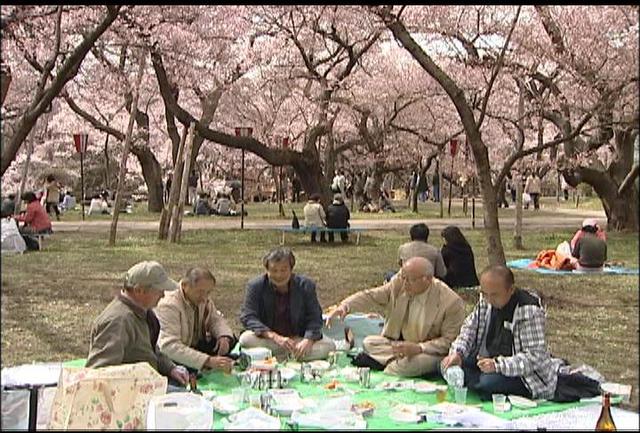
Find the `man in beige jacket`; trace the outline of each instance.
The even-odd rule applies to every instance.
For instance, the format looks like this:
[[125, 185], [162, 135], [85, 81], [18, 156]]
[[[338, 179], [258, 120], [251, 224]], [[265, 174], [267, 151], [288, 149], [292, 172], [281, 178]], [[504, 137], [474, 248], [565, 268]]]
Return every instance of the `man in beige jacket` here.
[[207, 268], [195, 267], [187, 271], [185, 276], [180, 283], [180, 289], [167, 294], [158, 304], [155, 310], [161, 326], [158, 344], [161, 350], [175, 362], [184, 365], [190, 369], [197, 370], [215, 369], [231, 372], [233, 360], [227, 357], [237, 342], [230, 327], [222, 315], [209, 298], [215, 287], [216, 281], [212, 273]]
[[440, 362], [448, 353], [450, 345], [455, 339], [465, 318], [464, 304], [462, 299], [444, 283], [433, 276], [434, 270], [430, 261], [422, 257], [413, 257], [404, 262], [400, 271], [388, 283], [376, 288], [363, 290], [346, 298], [327, 318], [327, 324], [336, 316], [342, 318], [348, 313], [356, 310], [366, 312], [370, 311], [375, 307], [384, 307], [386, 311], [384, 327], [380, 336], [368, 336], [363, 340], [364, 352], [383, 366], [385, 373], [401, 376], [414, 377], [436, 372]]

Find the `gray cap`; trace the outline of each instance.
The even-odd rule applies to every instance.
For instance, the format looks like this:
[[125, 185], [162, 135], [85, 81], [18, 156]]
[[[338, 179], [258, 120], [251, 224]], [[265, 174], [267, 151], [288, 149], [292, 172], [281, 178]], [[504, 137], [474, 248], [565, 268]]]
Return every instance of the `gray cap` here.
[[135, 265], [128, 270], [126, 276], [126, 286], [131, 287], [138, 285], [149, 287], [157, 290], [170, 291], [175, 290], [179, 288], [179, 284], [170, 278], [164, 268], [157, 261], [144, 261]]

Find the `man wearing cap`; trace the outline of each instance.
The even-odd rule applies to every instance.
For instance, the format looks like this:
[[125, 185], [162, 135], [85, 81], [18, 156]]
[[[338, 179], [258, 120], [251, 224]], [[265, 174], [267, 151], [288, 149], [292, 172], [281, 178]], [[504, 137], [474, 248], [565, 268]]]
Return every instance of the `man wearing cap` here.
[[[336, 193], [333, 198], [333, 202], [328, 206], [326, 214], [327, 227], [329, 228], [346, 229], [349, 227], [350, 211], [344, 203], [342, 194]], [[340, 235], [342, 242], [348, 242], [348, 233], [345, 231], [340, 233]], [[329, 242], [334, 242], [334, 233], [329, 231], [328, 236]]]
[[160, 330], [160, 323], [152, 310], [164, 295], [164, 291], [172, 291], [178, 289], [179, 285], [169, 278], [163, 267], [156, 261], [143, 261], [130, 268], [126, 275], [123, 289], [95, 320], [91, 329], [89, 353], [85, 366], [91, 368], [142, 362], [147, 362], [161, 374], [182, 384], [186, 384], [188, 380], [188, 373], [178, 368], [156, 345]]
[[232, 330], [224, 317], [209, 297], [216, 286], [216, 279], [209, 269], [201, 267], [195, 267], [188, 270], [180, 282], [180, 289], [168, 293], [158, 304], [155, 311], [160, 322], [161, 328], [158, 342], [159, 348], [174, 361], [184, 365], [191, 370], [201, 370], [212, 369], [230, 372], [232, 367], [232, 359], [228, 356], [237, 342]]

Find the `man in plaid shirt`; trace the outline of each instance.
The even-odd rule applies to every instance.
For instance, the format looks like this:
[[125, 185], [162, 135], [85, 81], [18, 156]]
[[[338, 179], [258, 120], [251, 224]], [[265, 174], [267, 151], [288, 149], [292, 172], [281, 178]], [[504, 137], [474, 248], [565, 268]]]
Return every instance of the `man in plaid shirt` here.
[[441, 361], [442, 372], [451, 365], [461, 365], [465, 374], [465, 385], [477, 392], [483, 400], [490, 400], [493, 393], [513, 394], [536, 399], [553, 397], [557, 382], [557, 365], [552, 359], [545, 345], [545, 312], [538, 297], [524, 290], [514, 288], [514, 276], [510, 269], [504, 266], [498, 265], [489, 267], [482, 272], [480, 280], [481, 286], [480, 299], [472, 312], [465, 320], [458, 336], [451, 345], [448, 356]]

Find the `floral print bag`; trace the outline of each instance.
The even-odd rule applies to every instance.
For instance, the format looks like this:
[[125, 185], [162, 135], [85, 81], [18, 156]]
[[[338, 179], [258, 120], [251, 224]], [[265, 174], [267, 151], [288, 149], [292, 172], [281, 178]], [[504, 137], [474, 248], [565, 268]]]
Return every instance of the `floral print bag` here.
[[97, 429], [122, 430], [145, 429], [147, 408], [152, 396], [166, 394], [167, 378], [162, 376], [146, 362], [105, 367], [96, 369], [63, 367], [51, 410], [49, 429]]

